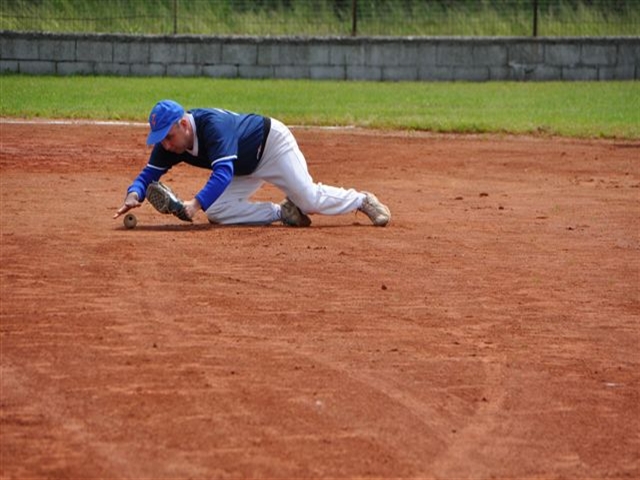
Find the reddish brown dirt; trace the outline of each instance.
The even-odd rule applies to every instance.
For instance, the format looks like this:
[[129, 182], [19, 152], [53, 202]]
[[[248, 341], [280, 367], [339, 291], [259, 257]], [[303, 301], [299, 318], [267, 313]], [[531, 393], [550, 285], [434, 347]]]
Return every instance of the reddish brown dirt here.
[[[294, 130], [317, 181], [375, 191], [391, 208], [394, 218], [388, 228], [373, 228], [362, 214], [314, 218], [312, 228], [210, 226], [202, 214], [192, 226], [156, 212], [147, 204], [136, 211], [140, 226], [130, 231], [112, 217], [132, 179], [147, 161], [144, 126], [39, 125], [2, 123], [1, 128], [1, 477], [90, 479], [319, 478], [639, 478], [640, 439], [639, 277], [640, 273], [640, 142], [453, 136], [358, 131]], [[206, 172], [181, 165], [165, 178], [184, 198], [193, 195], [207, 178]], [[259, 197], [281, 200], [278, 191], [266, 187]]]

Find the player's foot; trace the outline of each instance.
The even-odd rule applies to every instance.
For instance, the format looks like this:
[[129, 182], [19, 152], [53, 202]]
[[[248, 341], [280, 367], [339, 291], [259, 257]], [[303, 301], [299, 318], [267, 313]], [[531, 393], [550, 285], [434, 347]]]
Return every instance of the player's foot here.
[[284, 225], [295, 227], [309, 227], [311, 224], [311, 219], [306, 215], [290, 200], [287, 198], [280, 204], [281, 210], [281, 220]]
[[369, 192], [361, 192], [365, 194], [365, 198], [362, 204], [358, 210], [366, 214], [375, 226], [386, 226], [390, 220], [391, 216], [389, 208], [380, 202], [375, 195]]

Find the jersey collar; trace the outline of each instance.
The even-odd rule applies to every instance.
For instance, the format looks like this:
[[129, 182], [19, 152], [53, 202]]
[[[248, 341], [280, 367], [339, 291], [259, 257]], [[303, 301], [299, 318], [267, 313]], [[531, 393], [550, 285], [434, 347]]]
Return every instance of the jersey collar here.
[[199, 149], [197, 132], [196, 131], [196, 126], [194, 118], [192, 114], [188, 113], [186, 115], [188, 118], [190, 122], [192, 129], [194, 138], [193, 147], [191, 150], [187, 150], [187, 153], [191, 154], [193, 156], [197, 157]]

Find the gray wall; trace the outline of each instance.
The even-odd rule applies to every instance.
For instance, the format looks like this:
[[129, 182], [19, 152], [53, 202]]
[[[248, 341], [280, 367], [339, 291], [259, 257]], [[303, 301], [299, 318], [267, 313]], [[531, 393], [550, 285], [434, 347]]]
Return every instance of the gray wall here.
[[86, 74], [134, 76], [196, 76], [234, 78], [294, 78], [387, 81], [589, 80], [631, 80], [640, 78], [640, 37], [600, 38], [405, 38], [317, 38], [93, 35], [19, 33], [0, 31], [0, 72], [65, 75]]

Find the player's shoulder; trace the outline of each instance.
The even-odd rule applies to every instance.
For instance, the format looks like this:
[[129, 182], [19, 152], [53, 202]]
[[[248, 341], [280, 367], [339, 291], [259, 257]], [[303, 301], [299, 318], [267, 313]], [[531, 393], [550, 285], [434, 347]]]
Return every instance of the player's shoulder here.
[[187, 111], [193, 116], [195, 124], [199, 128], [210, 129], [225, 128], [231, 125], [235, 125], [239, 118], [239, 114], [226, 110], [218, 108], [199, 108]]
[[236, 117], [243, 115], [229, 110], [221, 108], [195, 108], [187, 111], [190, 113], [196, 118], [213, 118]]

